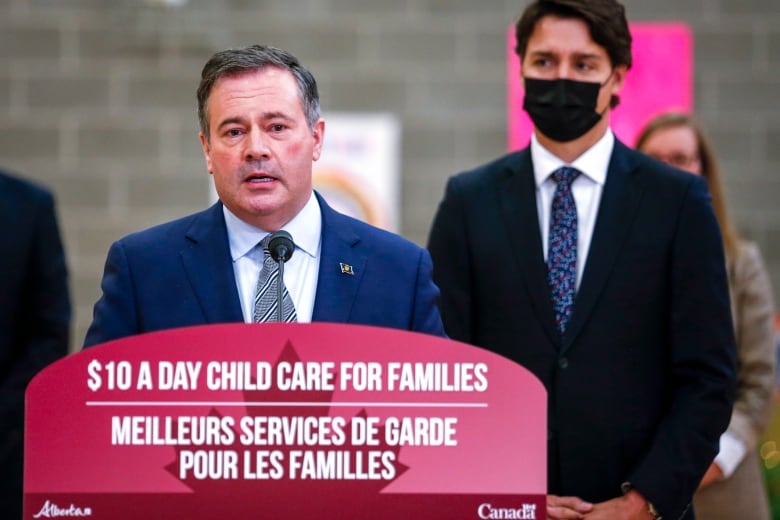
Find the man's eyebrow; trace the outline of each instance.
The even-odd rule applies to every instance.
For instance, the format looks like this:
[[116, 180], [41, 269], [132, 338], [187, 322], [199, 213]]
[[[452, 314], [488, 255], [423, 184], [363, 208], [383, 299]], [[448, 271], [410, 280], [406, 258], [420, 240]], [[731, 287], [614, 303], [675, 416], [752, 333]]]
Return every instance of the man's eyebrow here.
[[243, 118], [237, 116], [233, 117], [232, 117], [222, 120], [218, 126], [217, 129], [221, 129], [225, 126], [232, 124], [239, 124], [243, 122]]
[[279, 119], [290, 120], [294, 119], [284, 112], [278, 111], [269, 111], [271, 112], [266, 112], [262, 114], [262, 119], [265, 120]]
[[553, 57], [557, 55], [558, 54], [552, 51], [539, 50], [535, 51], [531, 51], [528, 56], [539, 57]]
[[601, 60], [605, 57], [604, 56], [594, 53], [573, 53], [573, 56], [577, 59], [586, 59]]
[[[560, 56], [560, 53], [554, 51], [542, 50], [537, 50], [529, 52], [529, 57], [538, 57], [547, 58], [556, 57]], [[575, 59], [603, 59], [602, 55], [596, 53], [582, 52], [580, 53], [576, 52], [571, 54]]]
[[[283, 112], [275, 111], [266, 112], [261, 115], [262, 120], [282, 119], [290, 122], [293, 118], [292, 118]], [[234, 116], [225, 119], [221, 121], [217, 128], [220, 129], [224, 127], [231, 124], [241, 124], [245, 123], [246, 119], [240, 116]]]

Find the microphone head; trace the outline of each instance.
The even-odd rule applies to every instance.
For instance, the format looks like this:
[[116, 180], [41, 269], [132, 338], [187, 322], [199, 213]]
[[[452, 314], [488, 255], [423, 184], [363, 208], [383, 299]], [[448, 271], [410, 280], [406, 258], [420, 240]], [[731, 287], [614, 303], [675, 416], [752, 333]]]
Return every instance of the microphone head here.
[[279, 230], [271, 234], [268, 244], [268, 249], [271, 256], [276, 262], [282, 261], [286, 262], [290, 259], [293, 253], [295, 246], [291, 236], [287, 231]]

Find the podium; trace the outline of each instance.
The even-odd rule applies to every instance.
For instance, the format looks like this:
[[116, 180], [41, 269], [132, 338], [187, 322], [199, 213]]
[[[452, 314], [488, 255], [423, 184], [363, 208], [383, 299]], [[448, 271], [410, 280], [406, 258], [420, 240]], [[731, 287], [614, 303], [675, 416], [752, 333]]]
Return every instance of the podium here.
[[226, 324], [181, 328], [129, 337], [89, 348], [52, 364], [35, 377], [27, 389], [25, 438], [24, 519], [75, 516], [96, 519], [212, 519], [235, 518], [442, 519], [495, 518], [544, 519], [546, 486], [546, 394], [542, 384], [523, 367], [491, 352], [451, 340], [405, 331], [353, 325], [313, 323], [309, 324]]

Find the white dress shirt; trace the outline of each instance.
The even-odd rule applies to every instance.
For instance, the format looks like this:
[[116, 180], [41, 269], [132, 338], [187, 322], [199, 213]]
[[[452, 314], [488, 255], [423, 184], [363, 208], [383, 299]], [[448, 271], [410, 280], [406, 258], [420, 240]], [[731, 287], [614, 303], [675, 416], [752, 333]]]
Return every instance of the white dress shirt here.
[[744, 458], [747, 452], [747, 446], [741, 439], [727, 431], [721, 435], [719, 445], [719, 452], [714, 460], [723, 473], [723, 478], [727, 478], [731, 476]]
[[572, 192], [575, 202], [578, 216], [577, 237], [576, 287], [579, 289], [596, 221], [601, 198], [615, 141], [612, 131], [608, 130], [598, 142], [569, 165], [541, 145], [533, 133], [530, 148], [536, 187], [536, 200], [545, 261], [547, 260], [551, 206], [556, 184], [551, 175], [554, 171], [563, 166], [575, 167], [581, 174], [572, 182]]
[[[305, 207], [290, 221], [281, 228], [290, 233], [295, 244], [295, 250], [290, 260], [284, 264], [284, 282], [295, 306], [298, 322], [307, 323], [311, 321], [317, 285], [320, 259], [322, 219], [319, 205], [313, 192]], [[230, 249], [240, 302], [245, 323], [253, 322], [255, 292], [258, 280], [263, 264], [263, 250], [256, 245], [271, 232], [254, 227], [240, 219], [223, 206]]]

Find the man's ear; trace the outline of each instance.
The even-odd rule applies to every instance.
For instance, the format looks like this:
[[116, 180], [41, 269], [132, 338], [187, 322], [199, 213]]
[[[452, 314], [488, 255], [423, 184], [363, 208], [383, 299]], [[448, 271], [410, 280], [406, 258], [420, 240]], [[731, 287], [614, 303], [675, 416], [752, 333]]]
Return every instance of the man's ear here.
[[199, 136], [205, 159], [208, 172], [211, 174], [213, 174], [212, 164], [210, 154], [210, 146], [209, 139], [201, 132]]
[[314, 141], [312, 161], [317, 161], [321, 155], [322, 147], [324, 142], [325, 126], [325, 121], [321, 117], [315, 124], [312, 133]]

